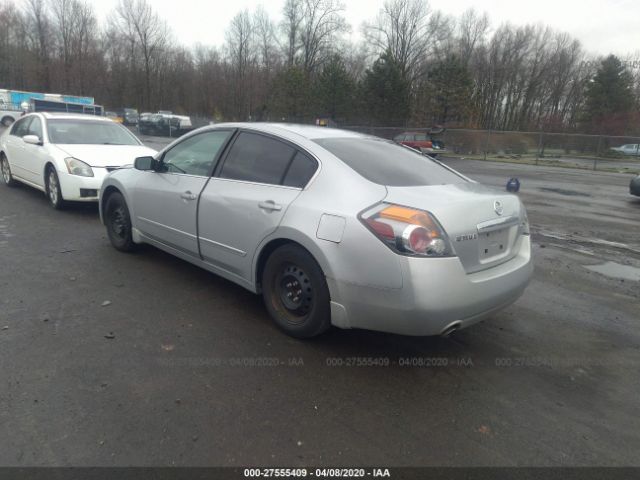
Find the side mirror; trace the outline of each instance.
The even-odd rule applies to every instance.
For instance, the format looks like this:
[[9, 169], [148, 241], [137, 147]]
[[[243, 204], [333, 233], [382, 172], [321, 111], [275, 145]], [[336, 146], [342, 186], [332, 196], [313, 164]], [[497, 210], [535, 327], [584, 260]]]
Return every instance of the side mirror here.
[[26, 135], [22, 137], [22, 138], [25, 143], [33, 145], [42, 145], [42, 141], [40, 139], [37, 135]]
[[145, 156], [143, 157], [139, 157], [135, 159], [134, 164], [134, 168], [138, 170], [145, 171], [152, 171], [156, 170], [158, 163], [152, 156]]

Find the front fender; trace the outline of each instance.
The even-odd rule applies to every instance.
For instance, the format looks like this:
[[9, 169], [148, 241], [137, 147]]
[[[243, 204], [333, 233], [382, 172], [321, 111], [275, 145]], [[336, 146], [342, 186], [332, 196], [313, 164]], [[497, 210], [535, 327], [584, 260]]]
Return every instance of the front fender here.
[[[101, 223], [104, 224], [104, 213], [105, 201], [109, 194], [114, 190], [119, 191], [124, 197], [128, 207], [133, 229], [136, 229], [134, 210], [134, 206], [131, 194], [133, 187], [134, 181], [126, 176], [130, 173], [128, 169], [123, 169], [122, 171], [118, 170], [109, 174], [104, 180], [100, 189], [99, 200], [99, 214]], [[125, 175], [120, 174], [121, 172]]]

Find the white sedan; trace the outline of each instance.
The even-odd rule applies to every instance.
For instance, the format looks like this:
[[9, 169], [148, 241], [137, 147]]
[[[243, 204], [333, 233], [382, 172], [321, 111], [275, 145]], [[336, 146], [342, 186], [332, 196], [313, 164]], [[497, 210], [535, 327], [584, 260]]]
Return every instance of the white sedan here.
[[106, 118], [87, 115], [48, 113], [33, 113], [22, 118], [16, 122], [0, 136], [0, 167], [4, 183], [10, 187], [18, 181], [43, 191], [54, 208], [62, 209], [67, 201], [96, 202], [98, 198], [103, 179], [111, 171], [127, 165], [132, 165], [136, 157], [154, 155], [156, 151], [145, 146], [126, 128]]

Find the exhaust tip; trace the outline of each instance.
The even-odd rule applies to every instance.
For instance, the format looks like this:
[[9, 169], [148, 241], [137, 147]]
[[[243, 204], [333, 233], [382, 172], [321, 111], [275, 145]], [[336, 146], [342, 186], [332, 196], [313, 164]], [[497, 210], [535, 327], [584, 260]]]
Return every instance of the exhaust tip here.
[[456, 331], [460, 329], [462, 325], [462, 321], [455, 321], [450, 324], [443, 329], [440, 335], [443, 337], [447, 337], [449, 336]]

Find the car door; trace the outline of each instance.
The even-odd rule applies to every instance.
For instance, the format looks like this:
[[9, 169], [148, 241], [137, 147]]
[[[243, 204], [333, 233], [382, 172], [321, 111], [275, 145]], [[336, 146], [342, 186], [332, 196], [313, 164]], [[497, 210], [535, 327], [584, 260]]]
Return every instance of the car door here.
[[11, 128], [11, 132], [6, 138], [5, 145], [7, 157], [11, 166], [12, 171], [15, 176], [29, 181], [29, 174], [26, 165], [26, 158], [25, 149], [26, 145], [22, 139], [23, 136], [27, 134], [29, 125], [33, 117], [29, 116], [16, 121]]
[[[24, 146], [23, 153], [23, 159], [25, 170], [25, 174], [29, 176], [26, 179], [43, 188], [44, 188], [44, 167], [48, 159], [47, 149], [42, 145], [38, 145], [28, 144], [23, 142]], [[28, 125], [26, 135], [35, 135], [42, 141], [44, 140], [43, 135], [43, 128], [42, 121], [38, 116], [33, 116], [31, 121]]]
[[317, 161], [300, 151], [292, 145], [266, 135], [243, 130], [237, 135], [222, 164], [216, 169], [216, 173], [202, 192], [198, 216], [200, 251], [205, 262], [250, 282], [252, 262], [255, 251], [262, 240], [276, 229], [291, 202], [295, 199], [318, 168]]
[[231, 134], [232, 130], [217, 130], [205, 132], [186, 138], [164, 153], [161, 159], [159, 171], [143, 172], [141, 178], [136, 184], [133, 195], [136, 228], [147, 237], [162, 243], [181, 253], [191, 256], [199, 257], [197, 234], [196, 216], [199, 195], [210, 177], [214, 161]]

